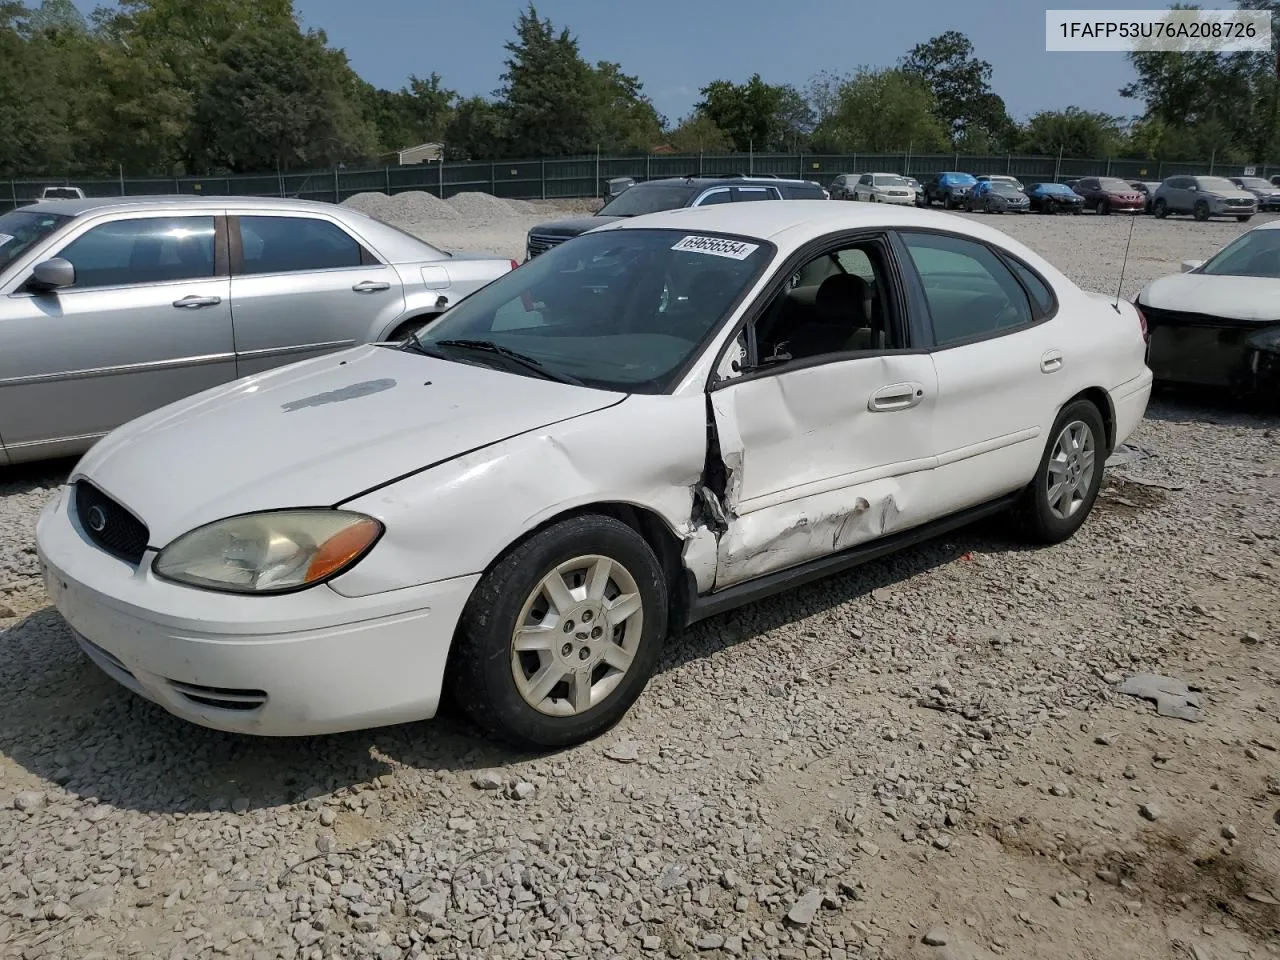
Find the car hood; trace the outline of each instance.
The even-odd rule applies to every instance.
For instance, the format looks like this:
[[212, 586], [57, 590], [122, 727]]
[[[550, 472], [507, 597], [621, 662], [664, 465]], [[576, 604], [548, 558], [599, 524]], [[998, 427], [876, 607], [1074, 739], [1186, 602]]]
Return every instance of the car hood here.
[[1245, 321], [1274, 322], [1280, 320], [1280, 279], [1232, 276], [1214, 276], [1197, 273], [1168, 275], [1151, 283], [1139, 293], [1140, 304], [1154, 308], [1187, 313], [1195, 313]]
[[1257, 196], [1253, 192], [1242, 190], [1216, 190], [1212, 191], [1205, 191], [1201, 195], [1214, 198], [1227, 199], [1233, 199], [1256, 200]]
[[586, 217], [570, 218], [538, 224], [529, 230], [530, 234], [542, 235], [558, 237], [573, 237], [596, 228], [616, 221], [623, 218], [611, 216], [590, 216]]
[[112, 432], [85, 455], [75, 471], [139, 514], [150, 530], [156, 547], [204, 523], [241, 513], [299, 506], [332, 506], [381, 484], [507, 438], [616, 404], [626, 395], [522, 376], [385, 347], [363, 346], [245, 378], [164, 407]]

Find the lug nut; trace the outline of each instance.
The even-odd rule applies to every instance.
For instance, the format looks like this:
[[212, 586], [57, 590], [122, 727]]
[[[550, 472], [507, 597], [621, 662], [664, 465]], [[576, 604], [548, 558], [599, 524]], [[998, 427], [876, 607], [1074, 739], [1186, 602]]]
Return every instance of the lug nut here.
[[603, 629], [598, 626], [593, 628], [591, 632], [591, 636], [593, 639], [597, 639], [601, 637], [603, 633]]
[[580, 649], [579, 654], [580, 660], [586, 661], [590, 656], [590, 650], [585, 646]]
[[562, 655], [566, 657], [570, 655], [572, 651], [572, 644], [568, 643], [565, 643], [562, 648]]
[[590, 622], [593, 616], [592, 612], [589, 610], [587, 610], [582, 613], [582, 621], [585, 623]]
[[563, 632], [568, 633], [572, 632], [575, 626], [575, 622], [572, 620], [567, 620], [563, 628]]

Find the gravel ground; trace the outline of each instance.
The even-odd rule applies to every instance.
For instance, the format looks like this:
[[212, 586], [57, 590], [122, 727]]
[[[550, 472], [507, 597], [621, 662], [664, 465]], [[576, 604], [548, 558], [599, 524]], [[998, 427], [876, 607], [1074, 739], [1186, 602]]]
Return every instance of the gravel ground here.
[[[7, 472], [0, 486], [0, 957], [42, 958], [328, 958], [669, 956], [974, 960], [997, 958], [1254, 958], [1280, 955], [1280, 420], [1158, 399], [1133, 441], [1152, 455], [1111, 472], [1094, 517], [1070, 543], [1044, 550], [1021, 549], [994, 522], [702, 624], [670, 640], [659, 674], [624, 723], [597, 742], [552, 756], [515, 755], [487, 743], [460, 719], [301, 741], [260, 741], [186, 725], [112, 684], [80, 656], [38, 584], [31, 538], [36, 512], [69, 469], [65, 462]], [[1088, 216], [996, 220], [1091, 289], [1114, 290], [1130, 221]], [[1137, 222], [1124, 293], [1218, 247], [1244, 226], [1144, 219]], [[444, 245], [519, 255], [526, 226], [549, 213], [495, 215], [491, 224], [469, 228], [459, 219], [420, 222], [422, 235]], [[1144, 670], [1189, 682], [1201, 692], [1198, 723], [1157, 715], [1150, 703], [1116, 694], [1113, 684]]]

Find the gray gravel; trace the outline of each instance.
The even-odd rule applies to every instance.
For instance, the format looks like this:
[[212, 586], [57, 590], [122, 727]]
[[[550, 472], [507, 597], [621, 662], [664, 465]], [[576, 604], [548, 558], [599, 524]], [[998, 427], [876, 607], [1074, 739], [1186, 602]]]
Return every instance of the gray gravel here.
[[[707, 622], [671, 640], [658, 675], [624, 723], [597, 742], [552, 756], [518, 756], [489, 744], [458, 718], [337, 737], [267, 742], [193, 728], [120, 689], [84, 661], [42, 593], [31, 544], [35, 515], [69, 468], [59, 463], [0, 473], [0, 599], [15, 616], [0, 620], [0, 955], [24, 958], [306, 958], [720, 956], [803, 958], [1113, 955], [1145, 959], [1187, 954], [1213, 931], [1211, 955], [1266, 954], [1273, 916], [1238, 883], [1196, 899], [1218, 856], [1265, 891], [1276, 876], [1278, 763], [1280, 420], [1158, 400], [1134, 440], [1155, 455], [1124, 467], [1125, 476], [1182, 490], [1111, 479], [1095, 515], [1075, 539], [1054, 549], [1023, 550], [994, 522]], [[1093, 289], [1113, 289], [1130, 221], [1088, 217], [992, 219]], [[1220, 245], [1242, 226], [1143, 219], [1137, 224], [1126, 291]], [[1151, 704], [1114, 693], [1115, 684], [1144, 671], [1207, 685], [1204, 723], [1157, 717]], [[1230, 925], [1210, 900], [1237, 897]], [[1209, 846], [1192, 865], [1192, 837]], [[1167, 825], [1182, 846], [1155, 837]]]

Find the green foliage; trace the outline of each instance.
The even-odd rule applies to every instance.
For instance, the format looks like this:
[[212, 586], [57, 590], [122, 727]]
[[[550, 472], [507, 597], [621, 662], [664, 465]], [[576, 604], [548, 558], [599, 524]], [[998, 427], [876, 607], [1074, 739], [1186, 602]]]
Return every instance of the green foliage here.
[[1024, 152], [1040, 155], [1091, 158], [1114, 156], [1121, 142], [1119, 120], [1106, 114], [1086, 111], [1072, 105], [1062, 111], [1043, 111], [1032, 116], [1023, 131], [1020, 149]]
[[742, 152], [753, 150], [762, 152], [782, 148], [788, 137], [781, 116], [787, 97], [787, 88], [766, 84], [757, 72], [744, 85], [725, 80], [716, 80], [701, 89], [702, 100], [696, 106], [697, 111], [707, 116], [715, 125], [729, 136], [735, 150]]
[[909, 149], [914, 153], [927, 153], [945, 150], [949, 144], [948, 131], [936, 115], [936, 104], [930, 90], [919, 78], [900, 69], [872, 70], [863, 68], [841, 84], [829, 109], [830, 113], [819, 125], [814, 134], [814, 148], [826, 152], [889, 152]]
[[681, 121], [667, 136], [667, 142], [679, 153], [712, 153], [727, 152], [733, 150], [733, 141], [706, 113], [696, 111]]
[[919, 78], [933, 94], [935, 115], [945, 128], [953, 143], [972, 142], [1006, 143], [1010, 138], [1014, 127], [1002, 99], [991, 90], [992, 69], [990, 63], [975, 56], [973, 45], [967, 36], [952, 29], [912, 48], [899, 64], [903, 71]]

